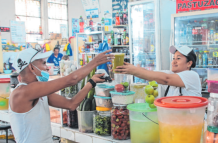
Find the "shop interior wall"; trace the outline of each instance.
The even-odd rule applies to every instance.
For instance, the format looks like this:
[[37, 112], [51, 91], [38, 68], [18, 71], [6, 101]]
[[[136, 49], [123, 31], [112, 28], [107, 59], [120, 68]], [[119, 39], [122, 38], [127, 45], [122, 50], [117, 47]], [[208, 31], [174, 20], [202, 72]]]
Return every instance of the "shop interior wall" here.
[[[15, 20], [15, 0], [0, 0], [0, 27], [10, 27], [10, 20]], [[3, 40], [4, 39], [11, 40], [11, 36], [10, 32], [1, 32], [1, 36]]]

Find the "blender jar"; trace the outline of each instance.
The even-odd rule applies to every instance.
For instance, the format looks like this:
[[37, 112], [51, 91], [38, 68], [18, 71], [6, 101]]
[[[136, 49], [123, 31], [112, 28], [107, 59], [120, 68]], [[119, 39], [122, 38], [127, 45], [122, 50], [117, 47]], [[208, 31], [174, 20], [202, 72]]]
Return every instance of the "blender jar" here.
[[200, 143], [202, 130], [202, 128], [203, 130], [205, 109], [208, 103], [208, 101], [206, 98], [190, 96], [174, 96], [170, 97], [165, 97], [157, 99], [156, 99], [154, 103], [157, 107], [158, 118], [159, 122], [160, 140], [161, 143]]

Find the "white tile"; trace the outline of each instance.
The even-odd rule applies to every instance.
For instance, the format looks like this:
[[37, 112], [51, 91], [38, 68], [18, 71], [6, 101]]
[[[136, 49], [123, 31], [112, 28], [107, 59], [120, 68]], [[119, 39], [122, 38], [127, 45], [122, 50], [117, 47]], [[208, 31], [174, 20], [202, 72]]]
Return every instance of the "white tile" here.
[[72, 141], [76, 141], [75, 140], [74, 132], [67, 129], [61, 128], [61, 137]]
[[60, 136], [60, 127], [56, 127], [52, 126], [52, 135], [57, 136], [61, 137]]
[[100, 138], [93, 137], [93, 143], [114, 143], [112, 141], [104, 140]]
[[75, 134], [75, 141], [79, 143], [94, 143], [92, 141], [92, 137], [87, 135], [88, 134], [76, 133]]

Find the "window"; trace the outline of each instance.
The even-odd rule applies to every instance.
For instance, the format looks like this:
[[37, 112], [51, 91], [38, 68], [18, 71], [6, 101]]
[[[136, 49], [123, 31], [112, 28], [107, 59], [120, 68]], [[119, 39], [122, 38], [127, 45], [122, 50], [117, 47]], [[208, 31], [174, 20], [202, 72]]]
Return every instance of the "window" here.
[[16, 21], [25, 21], [26, 33], [26, 42], [37, 42], [38, 39], [41, 39], [41, 35], [39, 33], [39, 28], [41, 25], [41, 0], [15, 0], [15, 9]]
[[64, 24], [68, 25], [68, 21], [67, 6], [67, 0], [48, 0], [48, 26], [49, 34], [52, 33], [60, 33], [60, 24]]

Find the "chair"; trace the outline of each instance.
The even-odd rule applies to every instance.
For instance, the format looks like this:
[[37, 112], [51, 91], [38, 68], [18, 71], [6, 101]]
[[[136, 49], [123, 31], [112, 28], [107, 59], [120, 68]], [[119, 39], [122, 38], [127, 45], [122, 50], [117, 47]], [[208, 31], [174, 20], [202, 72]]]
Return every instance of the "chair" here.
[[0, 130], [5, 130], [6, 134], [6, 143], [9, 143], [8, 140], [9, 142], [8, 137], [8, 129], [12, 128], [11, 127], [10, 125], [0, 125]]

